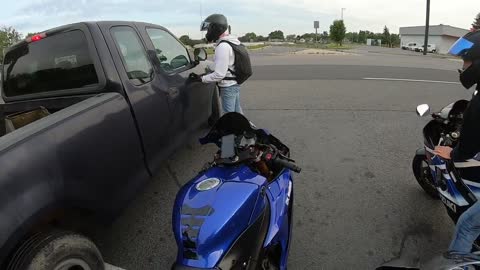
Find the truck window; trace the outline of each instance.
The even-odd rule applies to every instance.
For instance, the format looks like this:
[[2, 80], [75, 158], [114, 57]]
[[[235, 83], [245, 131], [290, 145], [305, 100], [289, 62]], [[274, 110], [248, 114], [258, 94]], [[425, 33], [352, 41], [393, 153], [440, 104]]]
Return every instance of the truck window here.
[[114, 38], [118, 50], [121, 56], [128, 78], [137, 82], [137, 84], [142, 84], [151, 81], [153, 74], [153, 70], [151, 65], [147, 58], [144, 48], [137, 34], [133, 28], [126, 26], [117, 26], [111, 28], [111, 32]]
[[190, 60], [188, 52], [186, 48], [174, 37], [166, 31], [160, 29], [152, 28], [147, 28], [147, 32], [154, 46], [159, 60], [161, 64], [161, 68], [166, 72], [172, 72], [190, 65]]
[[9, 97], [50, 92], [62, 90], [84, 88], [82, 87], [93, 86], [99, 83], [95, 67], [89, 52], [88, 45], [85, 35], [80, 29], [67, 32], [59, 33], [42, 39], [38, 41], [23, 44], [7, 52], [4, 59], [4, 73], [3, 89], [6, 96]]

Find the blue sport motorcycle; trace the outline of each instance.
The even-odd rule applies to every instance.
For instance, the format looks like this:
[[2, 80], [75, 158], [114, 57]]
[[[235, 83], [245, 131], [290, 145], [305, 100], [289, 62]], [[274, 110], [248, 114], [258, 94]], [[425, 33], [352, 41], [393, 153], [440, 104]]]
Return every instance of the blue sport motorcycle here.
[[291, 236], [292, 222], [293, 190], [292, 171], [299, 173], [301, 169], [289, 157], [289, 148], [274, 136], [262, 129], [258, 129], [240, 113], [228, 113], [221, 117], [206, 136], [199, 141], [203, 144], [215, 143], [220, 149], [215, 156], [196, 177], [183, 186], [177, 194], [174, 206], [172, 224], [178, 248], [176, 261], [172, 266], [172, 270], [194, 270], [198, 269], [225, 270], [251, 270], [258, 269], [262, 270], [287, 269], [287, 260]]

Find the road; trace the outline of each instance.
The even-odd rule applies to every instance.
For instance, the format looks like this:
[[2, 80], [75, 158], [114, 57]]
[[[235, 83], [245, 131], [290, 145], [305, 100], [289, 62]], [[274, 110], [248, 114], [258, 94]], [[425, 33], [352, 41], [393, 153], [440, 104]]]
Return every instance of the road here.
[[[411, 255], [422, 261], [447, 249], [453, 227], [440, 202], [428, 198], [416, 183], [410, 168], [414, 151], [422, 145], [421, 129], [427, 120], [418, 118], [414, 112], [416, 105], [428, 102], [435, 110], [456, 99], [469, 97], [470, 93], [457, 84], [449, 84], [441, 82], [456, 82], [459, 62], [447, 58], [404, 55], [392, 49], [374, 53], [368, 48], [359, 48], [346, 55], [323, 56], [319, 55], [291, 55], [291, 49], [269, 48], [252, 53], [255, 76], [242, 87], [241, 96], [246, 115], [259, 127], [267, 128], [286, 143], [292, 149], [292, 155], [304, 169], [295, 179], [295, 191], [293, 242], [290, 252], [289, 269], [373, 269], [386, 261], [402, 256]], [[175, 194], [179, 186], [191, 179], [206, 161], [211, 159], [215, 150], [212, 146], [201, 147], [193, 140], [168, 160], [160, 172], [124, 213], [111, 227], [99, 231], [96, 239], [108, 262], [126, 269], [168, 269], [175, 258], [176, 249], [171, 230], [171, 210]], [[363, 78], [392, 78], [441, 81], [437, 82], [421, 82], [369, 80]]]

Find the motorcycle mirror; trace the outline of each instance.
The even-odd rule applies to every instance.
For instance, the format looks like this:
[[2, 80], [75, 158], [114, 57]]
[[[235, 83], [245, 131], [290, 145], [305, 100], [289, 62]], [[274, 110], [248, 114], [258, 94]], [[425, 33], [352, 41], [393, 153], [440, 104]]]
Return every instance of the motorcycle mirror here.
[[430, 113], [430, 109], [428, 104], [420, 104], [422, 105], [418, 105], [416, 111], [417, 109], [417, 114], [422, 117]]

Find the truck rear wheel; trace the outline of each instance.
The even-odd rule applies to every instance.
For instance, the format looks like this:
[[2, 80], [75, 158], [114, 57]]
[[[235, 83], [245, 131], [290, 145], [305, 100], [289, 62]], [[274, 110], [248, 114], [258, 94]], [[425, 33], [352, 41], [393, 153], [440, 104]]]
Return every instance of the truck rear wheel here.
[[20, 248], [14, 254], [6, 270], [104, 270], [105, 268], [102, 256], [95, 244], [87, 238], [79, 234], [63, 231], [52, 231], [35, 234], [22, 244]]

